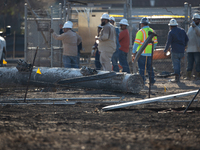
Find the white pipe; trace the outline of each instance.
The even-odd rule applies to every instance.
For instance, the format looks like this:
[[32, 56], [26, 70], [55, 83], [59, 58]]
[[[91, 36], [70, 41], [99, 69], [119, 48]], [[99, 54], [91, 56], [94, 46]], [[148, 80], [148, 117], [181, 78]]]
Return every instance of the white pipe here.
[[176, 94], [175, 94], [164, 96], [152, 98], [141, 100], [129, 102], [119, 104], [107, 106], [102, 108], [102, 110], [106, 111], [109, 110], [117, 109], [121, 108], [128, 107], [135, 105], [150, 103], [164, 100], [169, 99], [175, 98], [177, 97], [181, 97], [185, 96], [192, 95], [198, 92], [198, 90], [193, 91], [187, 92]]

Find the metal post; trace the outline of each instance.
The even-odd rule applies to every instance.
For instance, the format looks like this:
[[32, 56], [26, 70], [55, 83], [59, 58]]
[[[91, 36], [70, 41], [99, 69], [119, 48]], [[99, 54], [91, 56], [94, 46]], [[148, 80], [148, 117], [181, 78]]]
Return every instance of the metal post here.
[[186, 2], [184, 3], [185, 15], [185, 32], [189, 31], [188, 30], [188, 3]]
[[67, 11], [67, 16], [68, 16], [66, 21], [72, 20], [71, 19], [71, 3], [69, 1], [68, 3], [67, 6], [68, 4]]
[[[60, 19], [59, 24], [62, 24], [62, 3], [59, 3], [59, 17]], [[61, 41], [59, 41], [59, 47], [61, 47]], [[61, 58], [58, 59], [61, 60]], [[60, 55], [59, 54], [59, 56], [60, 56]]]
[[128, 10], [127, 8], [128, 12], [127, 17], [129, 24], [129, 35], [130, 39], [129, 50], [128, 54], [127, 61], [129, 65], [130, 72], [134, 72], [132, 70], [132, 19], [131, 21], [132, 13], [132, 0], [128, 0], [128, 5], [127, 3]]
[[[50, 34], [51, 38], [51, 67], [53, 67], [53, 38], [52, 34]], [[51, 6], [51, 27], [53, 27], [53, 6]]]
[[13, 58], [15, 58], [15, 30], [14, 32], [13, 45]]
[[184, 115], [188, 109], [196, 97], [199, 93], [200, 91], [200, 87], [199, 89], [193, 98], [190, 102], [186, 109], [185, 108]]
[[189, 5], [189, 10], [188, 11], [189, 15], [188, 13], [189, 17], [189, 24], [192, 20], [192, 7], [190, 3]]
[[63, 22], [66, 22], [66, 0], [64, 0], [63, 11]]
[[148, 94], [150, 99], [151, 87], [151, 83], [152, 83], [151, 79], [153, 67], [152, 68], [153, 61], [153, 57], [154, 45], [154, 41], [153, 40], [151, 41], [152, 45], [152, 50], [151, 61], [150, 74], [149, 81], [150, 79], [149, 84], [149, 93]]
[[27, 3], [25, 3], [25, 24], [24, 37], [24, 60], [27, 61]]
[[127, 18], [127, 6], [128, 0], [127, 1], [124, 5], [124, 18]]
[[[62, 41], [59, 41], [59, 52], [58, 50], [59, 54], [59, 64], [61, 68], [62, 66], [62, 47], [61, 49], [62, 45]], [[63, 15], [62, 14], [62, 3], [59, 3], [59, 16], [60, 20], [59, 24], [63, 24], [62, 16], [65, 16]]]
[[[185, 13], [185, 26], [184, 29], [185, 27], [185, 32], [189, 31], [188, 30], [188, 3], [186, 2], [184, 3], [184, 7], [185, 11], [184, 9]], [[184, 57], [185, 55], [184, 60], [184, 69], [185, 67], [184, 71], [183, 69], [184, 75], [186, 75], [187, 61], [186, 57], [187, 59], [187, 54], [185, 51]]]

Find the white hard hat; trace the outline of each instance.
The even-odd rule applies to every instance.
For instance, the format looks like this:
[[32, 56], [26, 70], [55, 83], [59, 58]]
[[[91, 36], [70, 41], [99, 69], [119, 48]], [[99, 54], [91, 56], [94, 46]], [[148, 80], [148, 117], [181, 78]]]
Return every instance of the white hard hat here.
[[111, 16], [109, 20], [113, 20], [115, 23], [115, 18]]
[[67, 21], [66, 23], [65, 21], [63, 28], [72, 28], [73, 27], [73, 23], [71, 21]]
[[171, 26], [177, 26], [178, 24], [176, 20], [175, 19], [171, 19], [168, 25]]
[[144, 17], [143, 17], [140, 22], [142, 24], [149, 24], [150, 23], [148, 18]]
[[192, 19], [200, 19], [200, 15], [197, 13], [194, 14]]
[[129, 26], [128, 21], [127, 19], [123, 19], [118, 23], [120, 24]]
[[106, 13], [104, 13], [101, 17], [101, 19], [108, 19], [109, 21], [110, 18], [108, 14]]

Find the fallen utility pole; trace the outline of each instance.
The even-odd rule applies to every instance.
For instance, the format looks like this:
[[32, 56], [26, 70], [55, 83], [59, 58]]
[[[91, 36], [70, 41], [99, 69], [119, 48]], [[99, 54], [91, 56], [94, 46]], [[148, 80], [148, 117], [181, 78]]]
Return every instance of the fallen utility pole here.
[[[81, 73], [80, 69], [64, 68], [58, 68], [40, 67], [41, 74], [37, 74], [37, 68], [33, 68], [31, 75], [30, 84], [31, 87], [70, 87], [74, 88], [93, 89], [101, 89], [109, 91], [117, 91], [122, 92], [139, 93], [144, 87], [143, 80], [139, 74], [137, 74], [115, 73], [117, 74], [108, 78], [107, 74], [111, 72], [107, 71], [97, 71], [97, 75], [102, 75], [100, 79], [90, 80], [86, 79], [88, 80], [83, 81], [81, 80], [78, 82], [68, 84], [65, 80], [66, 79], [72, 79], [72, 80], [84, 77]], [[0, 84], [0, 88], [5, 88], [22, 87], [27, 85], [27, 81], [29, 76], [29, 72], [23, 72], [19, 71], [14, 67], [2, 67], [4, 68], [0, 68], [0, 78], [1, 76]], [[64, 84], [58, 84], [60, 80], [64, 82]], [[106, 78], [102, 78], [103, 74], [105, 74]], [[84, 76], [87, 77], [91, 77], [89, 76]]]
[[113, 105], [107, 106], [102, 108], [102, 110], [106, 111], [116, 109], [127, 107], [129, 107], [135, 105], [150, 103], [154, 102], [161, 101], [168, 99], [172, 99], [173, 98], [186, 96], [195, 94], [195, 92], [196, 94], [198, 90], [193, 91], [187, 92], [175, 94], [164, 96], [152, 98], [141, 100], [135, 101], [124, 103]]

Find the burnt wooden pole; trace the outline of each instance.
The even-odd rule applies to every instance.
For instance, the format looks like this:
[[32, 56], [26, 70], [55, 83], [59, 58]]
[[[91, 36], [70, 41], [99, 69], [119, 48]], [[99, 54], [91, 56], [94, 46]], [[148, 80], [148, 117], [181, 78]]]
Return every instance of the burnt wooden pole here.
[[[29, 84], [32, 87], [69, 87], [87, 89], [101, 89], [109, 91], [117, 91], [122, 92], [139, 93], [144, 87], [144, 86], [142, 78], [139, 74], [137, 74], [115, 73], [115, 75], [109, 74], [113, 72], [105, 71], [97, 71], [97, 75], [87, 76], [83, 76], [80, 71], [80, 69], [64, 68], [59, 68], [55, 67], [51, 68], [47, 67], [40, 67], [41, 74], [37, 74], [37, 68], [33, 68]], [[0, 88], [7, 88], [20, 87], [27, 86], [29, 77], [29, 72], [22, 72], [18, 71], [15, 67], [2, 67], [4, 68], [0, 68], [0, 78], [1, 76], [0, 84]]]

